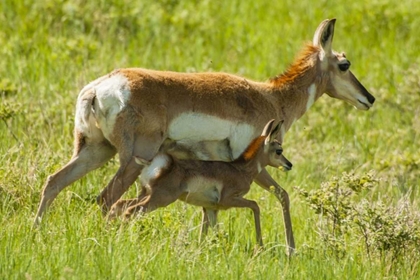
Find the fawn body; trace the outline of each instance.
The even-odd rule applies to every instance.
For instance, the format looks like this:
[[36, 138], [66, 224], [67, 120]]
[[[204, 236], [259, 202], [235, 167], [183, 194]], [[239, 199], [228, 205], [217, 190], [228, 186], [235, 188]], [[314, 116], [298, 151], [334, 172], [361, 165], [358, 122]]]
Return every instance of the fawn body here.
[[181, 160], [165, 153], [158, 154], [151, 162], [138, 157], [135, 158], [136, 162], [144, 166], [140, 177], [142, 184], [146, 190], [146, 194], [127, 203], [125, 201], [116, 203], [112, 206], [110, 214], [111, 218], [123, 213], [126, 219], [138, 211], [145, 212], [152, 211], [159, 207], [165, 207], [178, 199], [190, 204], [203, 207], [203, 217], [201, 235], [207, 232], [208, 225], [215, 226], [218, 210], [224, 210], [233, 207], [243, 207], [253, 209], [256, 231], [257, 241], [262, 247], [262, 242], [258, 204], [254, 201], [242, 197], [249, 192], [252, 181], [265, 166], [282, 167], [286, 170], [290, 170], [293, 166], [282, 154], [283, 150], [281, 144], [275, 139], [280, 130], [280, 123], [272, 129], [274, 120], [270, 120], [266, 125], [260, 137], [255, 138], [238, 158], [232, 162], [185, 160]]

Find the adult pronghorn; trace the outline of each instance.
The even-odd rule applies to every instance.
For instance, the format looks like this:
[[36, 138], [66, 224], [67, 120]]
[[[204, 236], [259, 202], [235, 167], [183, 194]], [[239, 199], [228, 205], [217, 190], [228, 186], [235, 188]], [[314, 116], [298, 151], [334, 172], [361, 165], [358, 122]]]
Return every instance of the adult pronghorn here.
[[261, 135], [253, 140], [239, 157], [231, 162], [190, 160], [192, 159], [180, 160], [166, 153], [160, 153], [150, 161], [135, 157], [136, 162], [144, 166], [140, 178], [146, 191], [137, 198], [129, 201], [119, 200], [112, 206], [109, 217], [111, 219], [122, 214], [127, 218], [139, 211], [143, 213], [150, 212], [160, 207], [164, 207], [179, 199], [187, 203], [203, 207], [203, 218], [201, 227], [200, 238], [207, 233], [208, 225], [216, 226], [218, 210], [225, 210], [233, 207], [244, 208], [249, 208], [253, 210], [257, 243], [263, 247], [260, 223], [260, 212], [258, 204], [254, 201], [242, 197], [249, 192], [252, 181], [265, 166], [269, 165], [277, 168], [281, 167], [286, 170], [290, 170], [293, 166], [283, 155], [283, 149], [280, 142], [276, 139], [281, 127], [282, 122], [273, 127], [274, 120], [270, 120], [265, 127]]
[[[343, 53], [332, 52], [332, 47], [335, 19], [322, 21], [314, 34], [313, 43], [306, 46], [286, 72], [266, 82], [257, 82], [233, 75], [222, 73], [197, 73], [193, 74], [155, 71], [143, 69], [123, 69], [117, 70], [92, 82], [83, 88], [78, 97], [76, 109], [74, 137], [74, 152], [70, 161], [56, 173], [50, 176], [45, 184], [35, 222], [38, 223], [45, 210], [65, 187], [91, 171], [103, 165], [118, 152], [120, 161], [120, 168], [108, 185], [98, 197], [98, 201], [106, 212], [120, 198], [141, 172], [141, 166], [136, 163], [133, 157], [135, 155], [145, 159], [152, 159], [164, 143], [176, 154], [181, 151], [182, 156], [204, 160], [218, 160], [231, 161], [241, 154], [253, 138], [257, 136], [269, 119], [284, 120], [282, 135], [288, 130], [294, 121], [300, 118], [323, 93], [344, 100], [362, 110], [367, 110], [372, 106], [375, 99], [361, 84], [349, 70], [350, 64]], [[294, 248], [294, 243], [289, 208], [288, 194], [271, 177], [266, 170], [262, 170], [254, 181], [268, 191], [274, 185], [276, 196], [282, 204], [287, 244], [290, 253]]]

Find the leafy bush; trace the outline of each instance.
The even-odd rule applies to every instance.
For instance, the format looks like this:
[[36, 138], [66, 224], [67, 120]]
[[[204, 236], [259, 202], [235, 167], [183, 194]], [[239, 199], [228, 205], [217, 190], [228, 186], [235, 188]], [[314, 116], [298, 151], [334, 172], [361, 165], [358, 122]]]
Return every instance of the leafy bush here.
[[407, 252], [416, 249], [420, 241], [420, 213], [413, 208], [406, 195], [393, 206], [390, 199], [382, 199], [372, 200], [359, 197], [367, 197], [365, 193], [372, 190], [380, 182], [375, 177], [373, 171], [360, 176], [353, 174], [343, 173], [341, 177], [334, 177], [330, 180], [321, 184], [319, 189], [308, 191], [296, 187], [299, 194], [306, 202], [321, 217], [318, 226], [318, 233], [330, 252], [339, 257], [344, 256], [350, 246], [363, 246], [369, 257], [376, 256], [387, 257], [396, 260]]

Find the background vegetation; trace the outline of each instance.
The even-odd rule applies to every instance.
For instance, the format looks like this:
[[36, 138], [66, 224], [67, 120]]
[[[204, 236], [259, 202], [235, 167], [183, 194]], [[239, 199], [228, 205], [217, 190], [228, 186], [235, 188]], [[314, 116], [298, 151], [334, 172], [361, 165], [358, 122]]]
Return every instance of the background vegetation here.
[[[144, 1], [113, 0], [87, 1], [43, 0], [0, 0], [0, 279], [420, 279], [419, 235], [420, 129], [420, 6], [414, 0], [328, 1], [238, 1], [190, 1], [168, 0]], [[60, 194], [38, 230], [31, 229], [41, 190], [48, 175], [58, 170], [71, 157], [74, 106], [78, 92], [86, 83], [116, 68], [135, 66], [164, 70], [185, 71], [221, 71], [235, 73], [257, 80], [265, 80], [283, 71], [303, 44], [311, 40], [316, 27], [323, 19], [337, 17], [334, 50], [346, 52], [352, 63], [352, 70], [378, 101], [369, 112], [357, 111], [348, 104], [324, 96], [292, 127], [285, 140], [285, 155], [294, 162], [294, 170], [286, 174], [273, 171], [278, 181], [290, 192], [297, 253], [290, 261], [285, 255], [284, 229], [279, 202], [271, 195], [256, 186], [248, 196], [258, 201], [262, 210], [263, 237], [267, 247], [257, 255], [253, 255], [254, 237], [252, 214], [243, 210], [230, 210], [220, 214], [220, 236], [210, 235], [203, 244], [198, 243], [200, 209], [178, 203], [129, 223], [105, 224], [94, 199], [117, 170], [117, 159], [72, 185]], [[133, 197], [138, 186], [134, 186], [126, 196]]]

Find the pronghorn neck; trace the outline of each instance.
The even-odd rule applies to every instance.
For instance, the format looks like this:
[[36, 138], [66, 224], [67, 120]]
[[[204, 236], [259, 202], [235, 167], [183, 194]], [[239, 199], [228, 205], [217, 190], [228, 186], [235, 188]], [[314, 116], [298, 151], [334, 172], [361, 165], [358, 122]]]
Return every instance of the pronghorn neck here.
[[312, 44], [307, 44], [295, 60], [285, 72], [270, 80], [272, 86], [278, 101], [279, 110], [281, 110], [283, 116], [286, 116], [283, 128], [286, 132], [295, 120], [299, 119], [325, 91], [326, 81], [321, 69], [321, 62], [319, 58], [320, 49]]
[[267, 137], [261, 136], [254, 139], [248, 146], [245, 150], [233, 163], [239, 169], [243, 170], [253, 178], [267, 165], [262, 158], [264, 158], [263, 154], [264, 152], [264, 142]]

